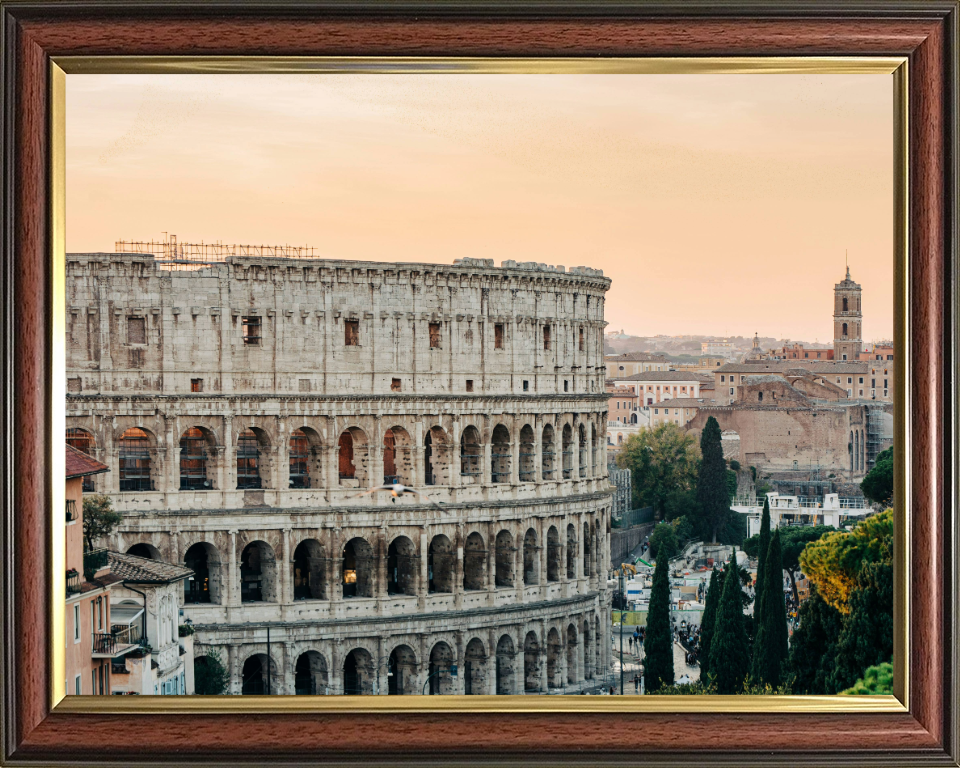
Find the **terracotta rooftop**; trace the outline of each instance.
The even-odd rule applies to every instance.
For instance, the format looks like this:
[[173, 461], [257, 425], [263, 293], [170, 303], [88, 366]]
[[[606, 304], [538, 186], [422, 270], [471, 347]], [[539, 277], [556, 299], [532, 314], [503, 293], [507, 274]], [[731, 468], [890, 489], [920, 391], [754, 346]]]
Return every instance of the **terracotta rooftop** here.
[[66, 443], [66, 478], [69, 479], [102, 473], [109, 471], [109, 467], [81, 451]]
[[118, 575], [124, 582], [143, 583], [170, 583], [186, 578], [194, 573], [191, 569], [142, 557], [114, 552], [109, 552], [108, 557], [112, 573]]
[[605, 355], [605, 362], [616, 362], [620, 361], [629, 362], [651, 362], [668, 363], [667, 359], [662, 355], [644, 352], [636, 353], [625, 353], [617, 355]]
[[866, 362], [858, 361], [837, 361], [821, 360], [817, 361], [797, 360], [761, 360], [754, 362], [730, 363], [715, 369], [714, 373], [738, 373], [759, 375], [764, 373], [777, 372], [800, 368], [820, 374], [830, 374], [863, 373], [869, 367]]
[[701, 376], [695, 373], [688, 371], [648, 371], [625, 377], [615, 377], [614, 382], [627, 381], [668, 381], [672, 382], [687, 381], [702, 381]]

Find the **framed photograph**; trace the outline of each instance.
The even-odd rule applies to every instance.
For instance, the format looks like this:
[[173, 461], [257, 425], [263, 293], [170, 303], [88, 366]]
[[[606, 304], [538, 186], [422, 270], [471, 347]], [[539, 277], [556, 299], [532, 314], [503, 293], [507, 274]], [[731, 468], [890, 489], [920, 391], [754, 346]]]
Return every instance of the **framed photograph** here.
[[4, 374], [3, 764], [563, 764], [637, 760], [656, 765], [959, 764], [956, 463], [957, 3], [717, 5], [445, 3], [215, 4], [1, 3], [3, 30], [3, 354]]

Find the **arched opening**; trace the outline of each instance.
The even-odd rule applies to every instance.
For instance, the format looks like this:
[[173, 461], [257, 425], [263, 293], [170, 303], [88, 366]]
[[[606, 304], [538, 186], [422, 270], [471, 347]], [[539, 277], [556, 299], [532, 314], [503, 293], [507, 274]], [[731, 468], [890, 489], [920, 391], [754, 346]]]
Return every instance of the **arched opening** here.
[[846, 338], [848, 334], [848, 324], [843, 322], [842, 327], [842, 338]]
[[519, 480], [522, 482], [533, 482], [536, 478], [535, 471], [536, 463], [536, 452], [534, 431], [530, 425], [524, 425], [520, 433], [519, 462]]
[[590, 526], [588, 522], [584, 522], [583, 527], [583, 576], [589, 578], [592, 572], [592, 553], [590, 531]]
[[452, 671], [453, 660], [454, 656], [451, 647], [445, 642], [441, 641], [435, 644], [430, 654], [429, 660], [427, 684], [429, 695], [450, 695], [454, 693]]
[[460, 472], [462, 478], [466, 478], [465, 483], [480, 483], [481, 473], [482, 449], [479, 431], [473, 426], [469, 426], [464, 429], [461, 439], [461, 465]]
[[843, 296], [842, 301], [842, 309], [843, 313], [848, 311], [848, 298]]
[[184, 583], [184, 593], [185, 603], [212, 603], [221, 604], [220, 561], [219, 554], [215, 547], [206, 542], [199, 542], [192, 545], [186, 552], [184, 558], [184, 565], [193, 571], [194, 575], [188, 578]]
[[126, 429], [119, 440], [119, 485], [120, 491], [135, 491], [140, 492], [153, 490], [153, 485], [151, 477], [152, 463], [150, 451], [150, 436], [145, 430], [138, 428]]
[[368, 483], [368, 445], [365, 433], [357, 427], [346, 429], [338, 438], [338, 453], [339, 485], [349, 487], [365, 487]]
[[594, 641], [593, 645], [594, 655], [594, 669], [598, 674], [603, 670], [602, 657], [602, 645], [603, 647], [601, 627], [599, 616], [594, 618]]
[[540, 646], [535, 632], [531, 631], [527, 633], [524, 642], [524, 691], [540, 691], [540, 670], [539, 666]]
[[[95, 444], [95, 440], [93, 434], [88, 431], [81, 428], [68, 428], [66, 431], [66, 440], [67, 444], [80, 451], [92, 457], [94, 456]], [[82, 485], [82, 489], [84, 493], [90, 493], [95, 491], [95, 480], [93, 475], [83, 476]]]
[[396, 426], [386, 430], [383, 442], [383, 460], [384, 484], [391, 484], [400, 483], [406, 485], [414, 485], [413, 478], [413, 465], [412, 442], [408, 433], [403, 428]]
[[562, 435], [562, 478], [567, 479], [572, 478], [573, 464], [573, 431], [571, 425], [567, 424], [563, 426]]
[[578, 656], [577, 647], [577, 630], [574, 624], [571, 623], [567, 629], [567, 649], [566, 653], [567, 665], [567, 684], [572, 685], [578, 683], [577, 672], [577, 660]]
[[630, 423], [633, 424], [637, 424], [638, 422], [638, 417], [636, 413], [635, 413], [631, 415], [630, 419]]
[[[592, 467], [592, 475], [595, 476], [599, 473], [599, 444], [596, 426], [591, 424]], [[635, 424], [637, 423], [637, 413], [632, 413], [631, 422]]]
[[576, 532], [576, 528], [574, 524], [568, 524], [567, 529], [566, 573], [568, 579], [577, 579], [576, 561], [577, 549]]
[[416, 655], [408, 645], [399, 645], [391, 652], [388, 663], [388, 695], [413, 695], [419, 693], [416, 689], [417, 670]]
[[546, 644], [547, 646], [547, 680], [548, 688], [563, 688], [563, 683], [561, 676], [561, 664], [563, 647], [559, 633], [556, 628], [551, 628], [547, 636]]
[[761, 391], [759, 392], [758, 393], [758, 402], [762, 402], [763, 400], [763, 392]]
[[247, 545], [242, 552], [240, 566], [241, 588], [241, 602], [278, 602], [276, 570], [276, 558], [272, 547], [264, 541], [254, 541]]
[[424, 439], [424, 461], [425, 485], [450, 485], [450, 444], [447, 437], [447, 433], [439, 426], [435, 426], [426, 432]]
[[582, 645], [583, 651], [582, 664], [584, 679], [589, 680], [593, 679], [593, 648], [591, 628], [587, 619], [584, 619], [583, 630], [583, 641]]
[[237, 489], [247, 490], [267, 488], [269, 476], [269, 444], [266, 437], [266, 433], [257, 428], [250, 428], [239, 432], [237, 446]]
[[583, 478], [587, 477], [588, 460], [587, 449], [587, 439], [585, 426], [581, 423], [579, 427], [579, 477]]
[[320, 440], [319, 435], [313, 430], [305, 427], [292, 431], [288, 445], [289, 454], [288, 465], [289, 474], [288, 487], [296, 489], [322, 488], [322, 458]]
[[326, 661], [322, 654], [315, 651], [308, 651], [301, 654], [297, 659], [295, 670], [295, 695], [328, 695], [328, 671]]
[[161, 554], [158, 548], [152, 545], [145, 543], [137, 543], [128, 548], [126, 554], [142, 557], [147, 559], [161, 561], [162, 559]]
[[293, 566], [293, 593], [294, 600], [318, 600], [327, 598], [324, 571], [325, 559], [322, 545], [314, 539], [307, 539], [299, 543], [294, 551]]
[[523, 547], [524, 584], [528, 586], [537, 585], [539, 582], [539, 554], [540, 548], [538, 545], [537, 533], [533, 528], [529, 528], [524, 536]]
[[466, 539], [464, 545], [464, 569], [463, 578], [465, 590], [481, 590], [486, 588], [486, 552], [484, 548], [484, 541], [480, 533], [472, 532]]
[[276, 663], [265, 654], [255, 654], [245, 661], [242, 670], [242, 680], [241, 691], [242, 695], [264, 695], [276, 693], [281, 682]]
[[498, 642], [496, 652], [496, 695], [515, 695], [515, 669], [516, 653], [514, 644], [510, 635], [502, 635]]
[[344, 689], [344, 695], [372, 695], [373, 691], [374, 671], [374, 664], [371, 654], [363, 648], [355, 648], [345, 656], [343, 677]]
[[560, 580], [561, 564], [561, 556], [562, 552], [560, 542], [559, 533], [556, 527], [550, 525], [547, 535], [547, 582], [555, 582]]
[[514, 561], [516, 549], [513, 543], [513, 537], [508, 530], [502, 530], [497, 534], [495, 548], [495, 587], [514, 587]]
[[428, 567], [429, 593], [453, 593], [456, 554], [448, 537], [441, 534], [434, 537], [430, 542], [428, 554]]
[[192, 427], [184, 432], [180, 438], [180, 490], [209, 490], [215, 488], [213, 478], [215, 474], [213, 465], [216, 460], [216, 450], [215, 443], [212, 433], [197, 427]]
[[551, 480], [555, 479], [555, 449], [554, 430], [552, 425], [546, 424], [543, 430], [541, 451], [542, 463], [542, 478], [545, 480]]
[[415, 595], [417, 590], [418, 575], [420, 563], [415, 546], [411, 539], [404, 536], [399, 536], [390, 543], [388, 550], [387, 569], [387, 588], [388, 594], [398, 594]]
[[464, 688], [465, 695], [486, 695], [486, 666], [487, 658], [482, 641], [478, 638], [472, 638], [466, 647], [464, 657]]
[[493, 429], [491, 459], [491, 483], [508, 483], [510, 479], [510, 437], [508, 429], [503, 424], [499, 424]]
[[343, 598], [364, 597], [374, 597], [373, 591], [375, 567], [375, 557], [371, 546], [364, 538], [358, 537], [350, 540], [344, 547], [342, 555], [342, 570], [341, 574], [343, 593]]

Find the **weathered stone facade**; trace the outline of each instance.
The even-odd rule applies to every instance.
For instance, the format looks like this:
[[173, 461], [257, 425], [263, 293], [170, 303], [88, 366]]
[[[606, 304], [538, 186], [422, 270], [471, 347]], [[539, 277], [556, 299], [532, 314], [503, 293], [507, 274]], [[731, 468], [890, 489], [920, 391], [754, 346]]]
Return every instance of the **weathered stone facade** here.
[[[462, 260], [454, 266], [239, 258], [192, 271], [168, 271], [140, 254], [68, 254], [68, 426], [114, 471], [95, 480], [125, 518], [108, 545], [194, 569], [184, 612], [196, 625], [197, 657], [216, 647], [231, 669], [231, 692], [314, 693], [506, 693], [541, 692], [597, 678], [610, 666], [609, 597], [606, 588], [611, 504], [603, 436], [607, 415], [602, 349], [603, 297], [610, 284], [598, 271]], [[387, 479], [414, 486], [430, 499], [358, 493]]]

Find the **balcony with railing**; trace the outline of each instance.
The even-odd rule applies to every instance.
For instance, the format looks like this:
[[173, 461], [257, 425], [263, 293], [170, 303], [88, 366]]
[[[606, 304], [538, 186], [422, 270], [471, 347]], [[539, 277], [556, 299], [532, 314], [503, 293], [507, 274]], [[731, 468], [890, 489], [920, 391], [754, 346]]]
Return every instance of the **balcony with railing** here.
[[140, 623], [132, 625], [115, 625], [109, 633], [93, 633], [92, 658], [118, 658], [140, 647], [142, 636]]
[[81, 585], [82, 581], [79, 572], [74, 569], [66, 571], [66, 592], [67, 596], [79, 594], [81, 590]]
[[85, 551], [83, 557], [83, 569], [84, 577], [88, 579], [93, 578], [97, 571], [105, 567], [108, 562], [108, 552], [105, 548]]

